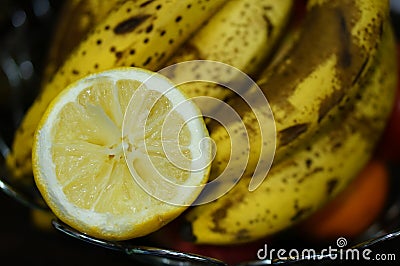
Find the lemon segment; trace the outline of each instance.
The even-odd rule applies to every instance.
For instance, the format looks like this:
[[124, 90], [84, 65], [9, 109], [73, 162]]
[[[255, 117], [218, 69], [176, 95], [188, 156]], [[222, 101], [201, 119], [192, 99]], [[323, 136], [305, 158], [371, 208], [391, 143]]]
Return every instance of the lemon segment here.
[[197, 107], [190, 101], [168, 80], [159, 74], [136, 68], [120, 68], [90, 75], [72, 84], [53, 100], [44, 115], [35, 133], [33, 149], [33, 165], [35, 181], [46, 202], [58, 218], [78, 230], [103, 239], [128, 239], [145, 235], [151, 233], [176, 217], [195, 201], [208, 179], [211, 156], [211, 148], [204, 139], [209, 138], [203, 119]]

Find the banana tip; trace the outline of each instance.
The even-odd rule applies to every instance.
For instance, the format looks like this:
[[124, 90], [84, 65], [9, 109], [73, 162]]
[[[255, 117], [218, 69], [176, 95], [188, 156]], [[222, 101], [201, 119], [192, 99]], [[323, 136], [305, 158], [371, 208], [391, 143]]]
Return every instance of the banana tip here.
[[188, 221], [183, 221], [180, 230], [180, 234], [183, 240], [185, 241], [192, 242], [196, 242], [197, 238], [196, 237], [193, 233], [193, 229], [191, 223]]

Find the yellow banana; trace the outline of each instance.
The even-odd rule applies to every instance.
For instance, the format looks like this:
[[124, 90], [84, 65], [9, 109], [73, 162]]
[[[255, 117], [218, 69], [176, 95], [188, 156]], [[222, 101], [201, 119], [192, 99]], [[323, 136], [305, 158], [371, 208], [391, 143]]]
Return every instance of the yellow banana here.
[[234, 188], [222, 197], [211, 203], [194, 207], [189, 211], [186, 217], [187, 221], [185, 232], [192, 232], [186, 237], [197, 243], [218, 244], [230, 244], [247, 242], [265, 237], [286, 229], [309, 215], [322, 206], [345, 188], [350, 181], [355, 177], [370, 158], [382, 132], [393, 105], [397, 82], [397, 64], [395, 55], [396, 51], [393, 30], [389, 26], [385, 32], [376, 58], [367, 74], [368, 78], [361, 85], [355, 101], [351, 102], [347, 111], [340, 114], [338, 119], [328, 127], [322, 128], [318, 131], [313, 139], [308, 141], [303, 148], [295, 150], [292, 154], [283, 160], [273, 165], [265, 181], [253, 192], [248, 191], [250, 176], [243, 177]]
[[159, 69], [174, 52], [226, 2], [226, 0], [200, 1], [188, 0], [166, 0], [150, 1], [145, 0], [141, 1], [126, 1], [111, 12], [102, 22], [98, 24], [73, 52], [53, 77], [44, 87], [42, 92], [29, 109], [15, 135], [11, 152], [6, 159], [7, 166], [15, 178], [31, 175], [31, 150], [33, 133], [40, 118], [51, 100], [70, 83], [90, 73], [111, 68], [116, 66], [129, 65], [155, 70]]
[[[313, 136], [318, 129], [330, 124], [335, 117], [346, 108], [348, 102], [353, 100], [372, 62], [381, 38], [383, 22], [387, 19], [389, 12], [388, 1], [359, 0], [317, 1], [310, 0], [308, 4], [307, 13], [298, 36], [290, 51], [278, 62], [274, 61], [274, 67], [268, 68], [259, 76], [257, 83], [267, 97], [275, 120], [277, 137], [276, 146], [275, 161], [284, 160], [289, 153]], [[263, 143], [254, 110], [247, 107], [245, 102], [237, 96], [228, 102], [239, 112], [246, 127], [250, 140], [250, 146], [249, 159], [246, 170], [246, 174], [251, 174], [256, 170], [254, 176], [259, 175], [257, 164], [265, 164], [260, 157], [261, 149], [268, 149], [267, 145], [272, 143]], [[218, 123], [209, 123], [210, 134], [213, 139], [218, 139], [216, 156], [211, 169], [212, 178], [218, 177], [227, 167], [228, 162], [234, 165], [237, 160], [239, 165], [243, 159], [231, 153], [230, 148], [231, 138], [225, 128]], [[239, 125], [235, 124], [224, 125], [232, 132]], [[237, 136], [244, 132], [236, 129]]]
[[92, 0], [69, 0], [64, 3], [60, 11], [60, 14], [57, 20], [52, 39], [51, 39], [45, 67], [43, 71], [42, 80], [44, 82], [48, 82], [49, 80], [66, 59], [71, 52], [94, 27], [107, 17], [108, 13], [114, 8], [126, 1], [124, 0], [112, 0], [108, 1]]
[[[293, 5], [293, 0], [284, 0], [280, 1], [270, 0], [231, 0], [219, 11], [186, 43], [182, 46], [172, 58], [167, 62], [167, 66], [186, 61], [193, 60], [211, 60], [221, 62], [237, 68], [242, 71], [251, 76], [255, 76], [270, 54], [272, 50], [286, 28], [287, 22], [289, 22], [291, 12]], [[186, 94], [190, 98], [200, 96], [207, 96], [223, 100], [234, 93], [229, 89], [217, 84], [191, 82], [180, 87]], [[234, 79], [233, 74], [223, 70], [217, 65], [211, 70], [209, 66], [202, 68], [199, 63], [195, 69], [188, 69], [186, 65], [178, 66], [174, 67], [174, 73], [181, 75], [185, 75], [185, 71], [191, 72], [186, 75], [195, 77], [201, 80], [211, 76], [214, 82], [227, 82]]]

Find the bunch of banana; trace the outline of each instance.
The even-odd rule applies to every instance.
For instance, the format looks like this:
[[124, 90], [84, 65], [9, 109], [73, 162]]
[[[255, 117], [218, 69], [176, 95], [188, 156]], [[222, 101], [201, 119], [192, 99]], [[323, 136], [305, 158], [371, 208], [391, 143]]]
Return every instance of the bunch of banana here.
[[[271, 145], [276, 145], [274, 163], [285, 159], [294, 150], [308, 142], [314, 135], [316, 131], [328, 125], [342, 112], [349, 106], [349, 102], [353, 101], [373, 61], [382, 36], [382, 26], [388, 15], [388, 1], [319, 1], [309, 0], [307, 8], [307, 13], [302, 24], [295, 42], [279, 62], [274, 61], [273, 66], [266, 69], [257, 79], [257, 83], [266, 96], [273, 114], [276, 128], [276, 143], [263, 141], [261, 133], [265, 125], [257, 123], [256, 112], [262, 113], [264, 109], [251, 108], [239, 97], [235, 97], [227, 102], [243, 117], [241, 121], [223, 126], [215, 122], [209, 124], [210, 136], [216, 141], [217, 153], [212, 165], [211, 175], [212, 179], [219, 177], [227, 168], [229, 162], [231, 171], [241, 171], [242, 157], [231, 154], [231, 140], [236, 136], [244, 135], [244, 131], [248, 132], [250, 141], [249, 147], [244, 146], [241, 150], [249, 150], [248, 154], [249, 158], [245, 173], [252, 174], [257, 181], [265, 177], [265, 168], [269, 167], [266, 152], [271, 150]], [[245, 123], [245, 128], [241, 127], [240, 123]]]
[[395, 41], [393, 32], [389, 24], [385, 25], [377, 56], [371, 61], [371, 65], [366, 74], [367, 78], [361, 83], [354, 101], [350, 102], [346, 111], [337, 114], [336, 120], [325, 127], [319, 128], [311, 140], [306, 142], [280, 162], [274, 163], [266, 179], [256, 190], [249, 192], [248, 188], [250, 181], [251, 175], [244, 176], [231, 191], [217, 200], [207, 204], [193, 207], [186, 216], [187, 222], [184, 229], [187, 238], [197, 243], [218, 244], [227, 244], [248, 242], [265, 237], [286, 229], [309, 215], [322, 206], [346, 187], [351, 180], [355, 177], [370, 158], [384, 128], [392, 107], [397, 84], [397, 60], [393, 55], [396, 51]]
[[[268, 57], [284, 29], [290, 14], [293, 0], [274, 1], [270, 0], [257, 1], [253, 0], [232, 0], [195, 1], [191, 0], [177, 1], [158, 0], [152, 1], [127, 1], [122, 1], [103, 18], [80, 43], [68, 57], [64, 63], [44, 86], [41, 93], [26, 114], [15, 136], [11, 152], [7, 159], [7, 165], [14, 177], [23, 180], [31, 179], [31, 147], [33, 133], [40, 118], [50, 101], [64, 88], [70, 83], [90, 73], [118, 66], [134, 66], [141, 67], [151, 70], [158, 70], [170, 64], [189, 59], [199, 59], [218, 60], [243, 70], [248, 69], [255, 73], [262, 61]], [[205, 84], [200, 84], [196, 88], [183, 86], [185, 92], [192, 95], [208, 95], [209, 87]], [[225, 53], [228, 43], [235, 54]], [[234, 44], [239, 38], [244, 45], [238, 45]], [[227, 94], [223, 92], [218, 98], [224, 98]], [[214, 34], [212, 40], [208, 39], [210, 34]], [[217, 45], [220, 41], [223, 45]], [[214, 92], [215, 97], [219, 96]]]
[[45, 67], [43, 71], [42, 81], [46, 83], [50, 79], [72, 51], [87, 34], [108, 15], [111, 10], [122, 4], [126, 0], [112, 0], [108, 1], [90, 0], [70, 0], [64, 2], [60, 12], [60, 16], [57, 19], [52, 39], [50, 44]]

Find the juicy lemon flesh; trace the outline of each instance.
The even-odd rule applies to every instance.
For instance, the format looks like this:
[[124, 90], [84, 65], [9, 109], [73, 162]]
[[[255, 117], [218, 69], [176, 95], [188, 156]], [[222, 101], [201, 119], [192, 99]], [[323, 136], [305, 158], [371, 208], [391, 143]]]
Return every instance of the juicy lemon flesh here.
[[[101, 238], [114, 239], [127, 239], [144, 235], [157, 229], [180, 214], [185, 208], [181, 206], [175, 206], [161, 201], [150, 195], [135, 181], [128, 167], [124, 152], [124, 146], [127, 153], [132, 153], [134, 159], [130, 161], [137, 174], [153, 185], [151, 193], [170, 193], [170, 198], [174, 197], [174, 192], [157, 185], [157, 180], [151, 180], [157, 173], [173, 183], [185, 184], [190, 176], [190, 163], [192, 156], [190, 148], [191, 132], [180, 115], [172, 110], [173, 105], [169, 99], [152, 90], [146, 90], [143, 101], [131, 105], [135, 114], [147, 114], [144, 121], [140, 116], [131, 116], [134, 122], [123, 136], [124, 115], [129, 105], [129, 101], [137, 88], [143, 84], [138, 81], [125, 79], [115, 81], [103, 77], [82, 90], [75, 100], [64, 104], [51, 125], [51, 145], [50, 152], [57, 182], [61, 189], [67, 202], [80, 211], [79, 215], [65, 213], [69, 207], [61, 207], [51, 199], [53, 194], [45, 191], [49, 188], [43, 188], [42, 181], [37, 181], [39, 189], [53, 211], [58, 217], [77, 229]], [[171, 162], [165, 152], [162, 142], [178, 145], [179, 149], [171, 149], [172, 157], [183, 158], [178, 166]], [[89, 216], [93, 213], [100, 214], [104, 222], [79, 221], [82, 211]], [[181, 205], [188, 204], [196, 198], [192, 197]], [[113, 221], [115, 217], [119, 217], [121, 221]], [[154, 105], [155, 96], [159, 98]], [[206, 175], [200, 183], [206, 181]]]

